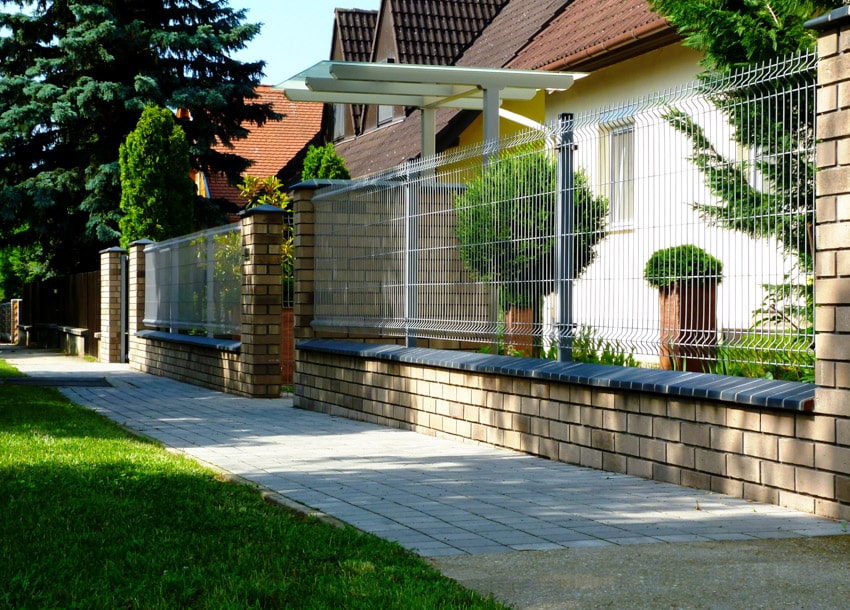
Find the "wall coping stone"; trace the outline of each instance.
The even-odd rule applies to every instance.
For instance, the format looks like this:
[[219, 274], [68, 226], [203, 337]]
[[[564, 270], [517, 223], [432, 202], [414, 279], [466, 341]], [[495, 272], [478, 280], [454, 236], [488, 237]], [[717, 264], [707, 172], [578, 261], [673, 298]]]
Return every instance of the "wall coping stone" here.
[[812, 411], [814, 407], [815, 384], [736, 377], [712, 374], [632, 368], [598, 364], [566, 363], [537, 359], [423, 348], [408, 348], [403, 346], [362, 343], [325, 339], [310, 339], [298, 343], [295, 349], [312, 352], [317, 352], [489, 374], [497, 374], [618, 390], [628, 390], [677, 397], [699, 398], [740, 405], [792, 411]]
[[850, 18], [850, 6], [845, 5], [825, 14], [805, 22], [804, 27], [817, 30], [821, 30], [834, 27], [837, 28]]
[[213, 349], [226, 352], [238, 353], [241, 349], [241, 341], [237, 340], [230, 340], [180, 334], [161, 331], [146, 330], [136, 331], [135, 336], [143, 339], [158, 340], [167, 342], [184, 344]]

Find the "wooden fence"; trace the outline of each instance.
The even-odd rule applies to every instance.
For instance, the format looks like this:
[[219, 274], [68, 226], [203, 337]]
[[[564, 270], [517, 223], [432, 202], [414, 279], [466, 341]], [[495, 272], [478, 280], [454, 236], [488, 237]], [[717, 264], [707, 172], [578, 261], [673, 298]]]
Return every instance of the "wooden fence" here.
[[85, 355], [98, 357], [98, 339], [100, 331], [100, 271], [92, 271], [69, 276], [54, 278], [28, 284], [24, 287], [21, 305], [21, 325], [29, 327], [35, 342], [46, 346], [59, 347], [60, 337], [59, 328], [73, 329], [81, 334], [85, 330]]

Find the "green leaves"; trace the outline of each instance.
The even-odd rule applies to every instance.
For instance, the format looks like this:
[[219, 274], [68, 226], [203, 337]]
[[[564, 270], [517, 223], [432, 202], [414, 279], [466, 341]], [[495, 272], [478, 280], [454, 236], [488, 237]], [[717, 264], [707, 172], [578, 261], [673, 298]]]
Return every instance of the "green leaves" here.
[[312, 145], [308, 148], [303, 165], [302, 176], [303, 181], [314, 179], [350, 179], [350, 174], [346, 167], [343, 159], [336, 152], [332, 143], [328, 143], [323, 146], [316, 146]]
[[190, 176], [189, 149], [185, 134], [168, 109], [149, 106], [144, 110], [135, 130], [129, 134], [125, 142], [120, 148], [120, 176], [122, 191], [120, 206], [124, 214], [119, 222], [122, 248], [136, 240], [145, 238], [159, 241], [190, 232], [192, 228], [195, 192]]
[[194, 169], [222, 173], [236, 181], [248, 162], [235, 155], [222, 155], [211, 148], [244, 136], [243, 122], [261, 124], [276, 117], [268, 104], [251, 104], [262, 73], [263, 62], [243, 64], [228, 55], [244, 47], [259, 30], [259, 25], [244, 23], [246, 11], [232, 9], [226, 2], [178, 0], [158, 2], [79, 0], [55, 0], [51, 2], [4, 2], [0, 25], [9, 35], [0, 36], [0, 192], [16, 191], [17, 196], [0, 200], [0, 217], [15, 219], [0, 226], [0, 243], [25, 246], [36, 245], [55, 274], [97, 265], [97, 252], [117, 237], [117, 220], [121, 190], [117, 171], [111, 169], [118, 159], [120, 145], [135, 126], [144, 107], [150, 105], [186, 109], [192, 119], [181, 122], [192, 153], [190, 163]]

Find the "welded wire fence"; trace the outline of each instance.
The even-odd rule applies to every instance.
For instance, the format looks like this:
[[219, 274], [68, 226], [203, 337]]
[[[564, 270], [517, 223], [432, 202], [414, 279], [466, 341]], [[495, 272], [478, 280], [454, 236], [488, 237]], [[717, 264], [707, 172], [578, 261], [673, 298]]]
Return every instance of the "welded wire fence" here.
[[234, 335], [240, 333], [241, 317], [241, 227], [237, 224], [223, 226], [145, 246], [145, 325], [170, 332], [215, 337]]
[[502, 140], [495, 155], [476, 147], [408, 164], [375, 176], [318, 192], [316, 200], [315, 325], [319, 328], [428, 341], [429, 345], [572, 360], [787, 378], [807, 378], [813, 364], [813, 303], [812, 258], [815, 56], [805, 54], [578, 116], [563, 115], [557, 123]]

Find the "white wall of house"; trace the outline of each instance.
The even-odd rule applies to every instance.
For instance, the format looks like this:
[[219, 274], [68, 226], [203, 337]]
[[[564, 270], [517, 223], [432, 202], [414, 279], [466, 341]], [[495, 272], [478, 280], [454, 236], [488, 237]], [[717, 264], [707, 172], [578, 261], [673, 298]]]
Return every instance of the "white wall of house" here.
[[[709, 225], [694, 209], [692, 204], [714, 202], [701, 174], [688, 159], [692, 153], [688, 139], [674, 131], [661, 116], [663, 109], [645, 109], [633, 101], [649, 94], [673, 91], [692, 82], [700, 71], [698, 54], [677, 44], [593, 73], [578, 82], [568, 91], [546, 97], [546, 121], [555, 121], [563, 111], [576, 114], [601, 113], [602, 125], [577, 126], [575, 164], [587, 172], [596, 193], [608, 195], [612, 206], [608, 236], [597, 248], [598, 257], [575, 284], [573, 314], [574, 322], [599, 328], [601, 336], [637, 343], [636, 353], [653, 353], [659, 336], [658, 293], [643, 280], [644, 265], [655, 250], [689, 242], [703, 248], [724, 262], [723, 279], [718, 289], [718, 328], [722, 330], [746, 329], [753, 324], [753, 311], [763, 303], [765, 283], [783, 283], [785, 274], [793, 271], [793, 259], [783, 255], [774, 240], [755, 240], [744, 234]], [[718, 116], [699, 120], [719, 151], [734, 158], [746, 154], [731, 142], [730, 129]], [[683, 107], [691, 115], [706, 111], [693, 106]], [[617, 175], [628, 182], [624, 189], [616, 186]]]

